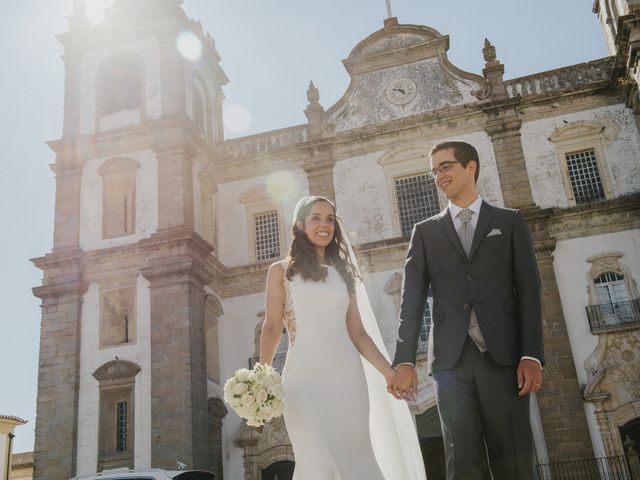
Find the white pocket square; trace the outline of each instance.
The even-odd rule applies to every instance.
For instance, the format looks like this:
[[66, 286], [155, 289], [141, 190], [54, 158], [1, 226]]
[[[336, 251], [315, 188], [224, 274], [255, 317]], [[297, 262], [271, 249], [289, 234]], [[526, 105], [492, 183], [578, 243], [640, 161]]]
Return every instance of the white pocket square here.
[[500, 229], [495, 228], [486, 236], [489, 237], [498, 235], [502, 235], [502, 233]]

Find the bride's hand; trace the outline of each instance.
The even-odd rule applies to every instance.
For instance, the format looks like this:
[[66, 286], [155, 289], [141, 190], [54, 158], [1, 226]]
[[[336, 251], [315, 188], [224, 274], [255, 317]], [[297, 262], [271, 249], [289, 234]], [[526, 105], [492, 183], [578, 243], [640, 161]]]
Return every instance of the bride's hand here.
[[387, 388], [388, 392], [393, 382], [394, 374], [395, 376], [395, 371], [392, 367], [388, 367], [384, 372], [385, 381], [386, 381]]

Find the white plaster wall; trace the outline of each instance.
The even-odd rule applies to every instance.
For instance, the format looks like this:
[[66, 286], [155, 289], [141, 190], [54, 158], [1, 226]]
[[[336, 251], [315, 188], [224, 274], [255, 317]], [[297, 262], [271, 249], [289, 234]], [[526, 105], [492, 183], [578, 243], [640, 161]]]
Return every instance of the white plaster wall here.
[[397, 236], [400, 232], [394, 232], [393, 225], [389, 220], [392, 214], [392, 208], [383, 167], [377, 162], [386, 152], [374, 152], [367, 154], [336, 162], [334, 169], [334, 185], [337, 213], [342, 219], [346, 231], [351, 241], [355, 245]]
[[136, 229], [135, 234], [107, 239], [102, 239], [103, 211], [102, 207], [103, 197], [103, 185], [102, 176], [97, 172], [101, 165], [112, 157], [106, 157], [90, 160], [84, 165], [81, 186], [80, 221], [80, 246], [85, 250], [92, 250], [134, 243], [143, 238], [147, 238], [158, 229], [157, 161], [154, 152], [150, 150], [128, 153], [126, 157], [136, 160], [140, 165], [137, 171], [136, 180]]
[[[392, 221], [393, 216], [397, 216], [395, 209], [395, 191], [390, 191], [384, 169], [378, 162], [385, 152], [374, 152], [358, 156], [336, 162], [334, 169], [334, 182], [337, 210], [354, 245], [401, 236], [399, 222]], [[490, 203], [497, 206], [503, 206], [504, 202], [499, 179], [495, 154], [490, 137], [483, 131], [458, 136], [434, 140], [433, 145], [442, 141], [458, 140], [468, 142], [477, 148], [480, 159], [480, 175], [478, 181], [478, 189], [481, 196]], [[426, 172], [430, 167], [425, 160], [423, 168]]]
[[[264, 293], [260, 293], [252, 295], [227, 299], [223, 303], [224, 314], [219, 321], [220, 355], [220, 362], [221, 384], [225, 383], [238, 368], [248, 368], [248, 359], [254, 355], [255, 347], [255, 329], [260, 320], [258, 316], [264, 309]], [[229, 414], [223, 418], [222, 433], [223, 465], [226, 480], [244, 480], [243, 450], [235, 445], [234, 441], [241, 425], [241, 420], [228, 406]]]
[[151, 391], [150, 312], [150, 299], [149, 282], [140, 275], [137, 279], [137, 322], [136, 343], [99, 349], [99, 289], [97, 283], [91, 283], [83, 298], [80, 357], [80, 377], [78, 419], [77, 475], [94, 473], [97, 467], [99, 412], [99, 383], [92, 375], [98, 367], [115, 359], [115, 355], [122, 360], [132, 361], [142, 369], [135, 377], [135, 429], [134, 464], [136, 468], [149, 468], [151, 464]]
[[640, 135], [632, 113], [624, 104], [620, 104], [522, 123], [521, 131], [524, 154], [535, 203], [543, 208], [567, 207], [568, 203], [563, 183], [558, 157], [555, 146], [549, 139], [556, 129], [577, 121], [592, 121], [606, 124], [607, 128], [618, 132], [612, 141], [604, 142], [604, 154], [612, 180], [614, 197], [640, 191]]
[[[91, 134], [95, 132], [96, 120], [96, 89], [97, 72], [103, 61], [115, 54], [124, 51], [137, 53], [144, 62], [146, 118], [160, 118], [162, 110], [161, 99], [160, 50], [157, 40], [153, 38], [149, 38], [129, 42], [124, 46], [114, 46], [92, 51], [92, 54], [83, 56], [81, 70], [80, 134]], [[112, 119], [105, 122], [104, 127], [108, 129], [130, 125], [135, 119], [133, 115], [123, 111], [124, 116]], [[117, 118], [124, 123], [112, 121]]]
[[286, 193], [284, 197], [273, 197], [273, 204], [280, 209], [281, 219], [284, 223], [285, 240], [281, 247], [281, 251], [283, 255], [287, 252], [291, 241], [291, 222], [295, 206], [301, 197], [308, 194], [308, 187], [306, 175], [302, 169], [284, 172], [275, 172], [268, 176], [258, 177], [237, 181], [219, 184], [215, 203], [218, 249], [218, 258], [223, 259], [226, 266], [232, 266], [245, 265], [249, 263], [251, 242], [245, 205], [239, 201], [241, 197], [259, 187], [265, 185], [271, 185]]
[[[584, 238], [558, 241], [554, 255], [554, 266], [560, 295], [579, 383], [584, 386], [588, 380], [584, 365], [586, 359], [596, 349], [598, 337], [591, 334], [588, 319], [585, 308], [588, 304], [588, 275], [591, 265], [585, 260], [596, 255], [611, 252], [618, 252], [624, 254], [619, 262], [629, 267], [632, 276], [637, 282], [640, 278], [640, 230], [632, 230], [623, 232], [593, 236]], [[605, 455], [593, 408], [586, 404], [585, 409], [595, 453], [601, 456]]]

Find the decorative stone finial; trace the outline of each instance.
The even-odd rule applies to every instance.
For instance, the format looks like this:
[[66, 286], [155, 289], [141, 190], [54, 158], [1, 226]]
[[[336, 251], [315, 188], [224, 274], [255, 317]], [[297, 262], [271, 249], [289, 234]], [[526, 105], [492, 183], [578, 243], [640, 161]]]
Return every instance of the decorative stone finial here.
[[501, 100], [508, 97], [504, 83], [503, 77], [504, 73], [504, 66], [497, 59], [496, 50], [489, 40], [485, 38], [484, 47], [482, 51], [485, 62], [485, 66], [483, 70], [483, 74], [485, 82], [480, 92], [480, 96], [476, 95], [476, 97], [482, 100], [491, 97], [491, 100]]
[[324, 114], [324, 108], [320, 105], [319, 100], [320, 98], [319, 91], [314, 85], [313, 81], [310, 81], [307, 93], [307, 98], [309, 103], [304, 111], [304, 112], [307, 117], [309, 125], [309, 129], [311, 138], [320, 138], [322, 129], [321, 127], [323, 114]]
[[497, 56], [496, 55], [496, 51], [495, 47], [491, 44], [489, 40], [485, 38], [484, 45], [484, 47], [482, 51], [485, 62], [492, 62], [496, 61]]
[[309, 102], [310, 105], [315, 105], [319, 103], [320, 96], [319, 95], [319, 91], [315, 86], [313, 82], [314, 81], [310, 81], [309, 86], [307, 92], [307, 98]]

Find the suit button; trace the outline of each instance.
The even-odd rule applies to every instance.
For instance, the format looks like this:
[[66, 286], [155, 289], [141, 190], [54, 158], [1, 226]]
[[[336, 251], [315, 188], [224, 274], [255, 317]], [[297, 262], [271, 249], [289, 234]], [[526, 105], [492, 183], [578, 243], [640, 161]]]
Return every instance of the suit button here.
[[471, 275], [467, 275], [467, 280], [471, 280], [470, 281], [474, 280], [474, 277]]
[[463, 310], [469, 311], [471, 308], [470, 304], [465, 304], [463, 308], [465, 309]]

